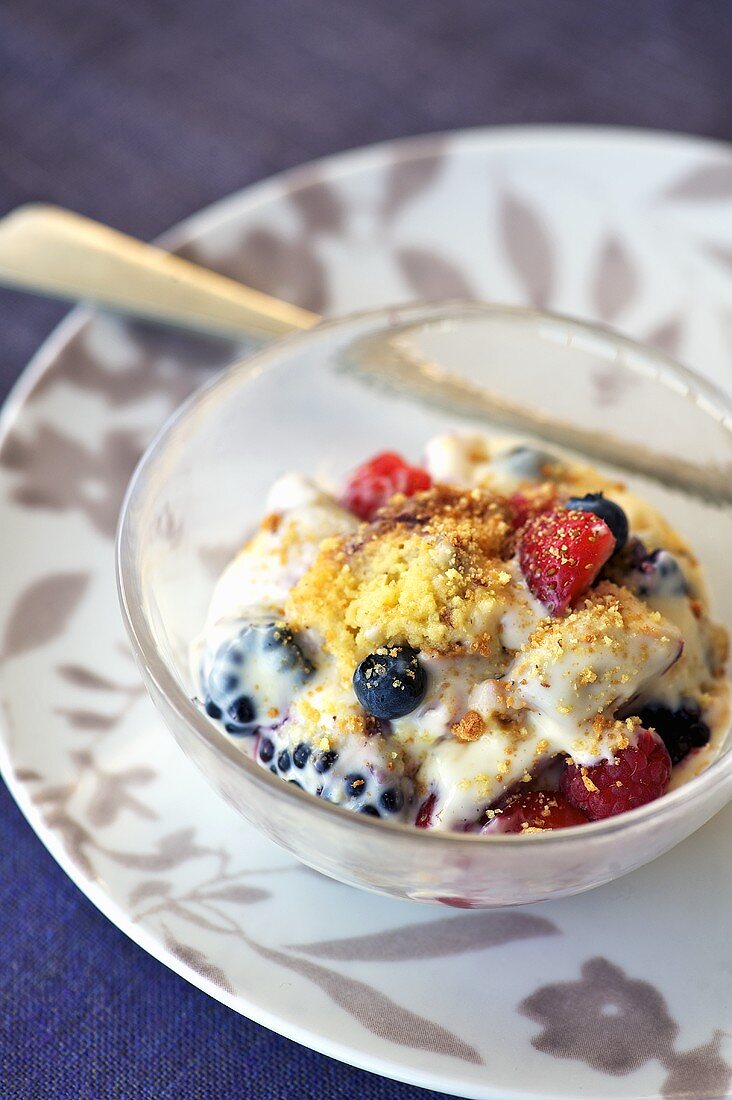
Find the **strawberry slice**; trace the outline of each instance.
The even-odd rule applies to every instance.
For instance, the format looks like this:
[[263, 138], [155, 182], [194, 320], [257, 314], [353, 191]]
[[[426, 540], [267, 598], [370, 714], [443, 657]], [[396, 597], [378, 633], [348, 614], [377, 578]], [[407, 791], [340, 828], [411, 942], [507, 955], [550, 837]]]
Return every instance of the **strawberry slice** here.
[[431, 487], [431, 479], [426, 470], [411, 465], [399, 455], [393, 452], [384, 452], [375, 456], [354, 471], [347, 482], [341, 501], [343, 506], [363, 520], [370, 521], [378, 510], [398, 492], [408, 497]]
[[559, 792], [534, 791], [512, 796], [503, 807], [482, 829], [483, 834], [504, 833], [522, 833], [528, 830], [537, 831], [553, 830], [579, 824], [587, 823], [589, 819], [582, 809], [575, 807]]
[[557, 496], [555, 487], [543, 485], [537, 490], [529, 490], [525, 492], [516, 492], [510, 496], [509, 501], [511, 508], [513, 530], [517, 531], [527, 523], [531, 518], [556, 508], [557, 504]]
[[529, 590], [554, 615], [562, 615], [592, 584], [615, 548], [616, 540], [607, 524], [592, 512], [558, 509], [532, 518], [521, 531], [518, 547], [519, 562]]

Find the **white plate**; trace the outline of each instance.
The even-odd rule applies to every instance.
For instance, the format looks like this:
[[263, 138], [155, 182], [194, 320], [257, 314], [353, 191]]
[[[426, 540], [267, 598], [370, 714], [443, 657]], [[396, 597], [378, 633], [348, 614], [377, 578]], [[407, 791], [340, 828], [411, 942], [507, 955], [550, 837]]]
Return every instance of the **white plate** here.
[[[233, 1009], [332, 1056], [382, 1074], [468, 1097], [722, 1097], [732, 1077], [732, 938], [731, 808], [655, 864], [590, 894], [517, 912], [453, 914], [352, 891], [300, 867], [243, 823], [214, 795], [172, 742], [142, 692], [123, 634], [113, 582], [112, 536], [121, 495], [136, 457], [155, 428], [193, 385], [235, 353], [234, 345], [156, 332], [76, 311], [47, 342], [5, 406], [0, 463], [0, 526], [3, 542], [0, 631], [3, 774], [29, 822], [70, 876], [99, 908], [151, 954]], [[732, 386], [732, 154], [724, 147], [681, 137], [589, 129], [519, 129], [410, 140], [333, 158], [240, 193], [189, 221], [169, 238], [198, 260], [310, 308], [332, 314], [409, 298], [474, 294], [492, 300], [532, 303], [607, 322], [667, 349], [722, 385]], [[611, 372], [599, 380], [612, 418], [617, 385]]]

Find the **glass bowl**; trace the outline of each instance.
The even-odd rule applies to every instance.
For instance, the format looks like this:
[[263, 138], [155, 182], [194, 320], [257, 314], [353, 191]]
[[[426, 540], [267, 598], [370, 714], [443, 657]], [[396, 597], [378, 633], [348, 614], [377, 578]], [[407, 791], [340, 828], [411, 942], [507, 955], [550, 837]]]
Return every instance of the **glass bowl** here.
[[[485, 417], [478, 421], [427, 398], [388, 390], [358, 368], [365, 354], [387, 364], [396, 339], [401, 351], [447, 378], [458, 377], [591, 433], [611, 430], [630, 455], [641, 446], [710, 471], [729, 469], [732, 458], [732, 409], [728, 399], [669, 359], [606, 330], [535, 311], [467, 303], [441, 303], [366, 313], [327, 323], [274, 344], [230, 368], [195, 394], [162, 429], [137, 467], [123, 509], [116, 551], [122, 611], [147, 688], [180, 746], [222, 796], [250, 822], [309, 866], [346, 883], [396, 896], [468, 908], [515, 905], [586, 890], [616, 878], [664, 853], [707, 821], [732, 797], [732, 763], [728, 734], [719, 757], [704, 773], [650, 805], [605, 821], [544, 834], [486, 836], [432, 832], [356, 814], [313, 797], [263, 769], [214, 726], [191, 700], [195, 690], [188, 666], [188, 644], [201, 628], [216, 574], [261, 518], [266, 492], [277, 476], [292, 468], [335, 481], [377, 450], [396, 449], [415, 459], [430, 435], [458, 427], [495, 431]], [[732, 586], [727, 583], [732, 532], [732, 507], [728, 501], [701, 500], [641, 476], [626, 478], [689, 537], [706, 568], [716, 619], [732, 629]]]

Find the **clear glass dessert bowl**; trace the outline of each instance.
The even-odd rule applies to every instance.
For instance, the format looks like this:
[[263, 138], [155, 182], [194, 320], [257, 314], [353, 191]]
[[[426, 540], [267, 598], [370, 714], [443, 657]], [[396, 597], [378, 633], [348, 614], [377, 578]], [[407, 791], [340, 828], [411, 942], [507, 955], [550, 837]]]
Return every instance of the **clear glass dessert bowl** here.
[[[148, 690], [180, 746], [226, 800], [270, 838], [310, 866], [345, 883], [397, 896], [468, 908], [521, 904], [582, 891], [612, 880], [664, 853], [701, 826], [732, 797], [732, 755], [728, 730], [717, 758], [704, 772], [650, 804], [607, 820], [539, 834], [470, 834], [423, 830], [352, 812], [308, 794], [269, 772], [215, 726], [194, 701], [196, 690], [189, 667], [189, 646], [200, 630], [218, 573], [262, 516], [268, 488], [281, 473], [296, 469], [336, 483], [366, 455], [391, 448], [416, 458], [430, 435], [457, 428], [504, 434], [517, 408], [536, 421], [539, 438], [558, 430], [580, 456], [599, 439], [627, 468], [604, 464], [658, 507], [694, 548], [706, 571], [713, 617], [732, 631], [732, 586], [726, 584], [732, 540], [732, 507], [728, 477], [732, 464], [732, 403], [720, 392], [665, 357], [601, 328], [535, 311], [470, 303], [438, 303], [354, 315], [285, 339], [234, 365], [196, 393], [160, 431], [138, 466], [125, 500], [118, 534], [117, 573], [123, 615]], [[700, 494], [673, 486], [690, 477], [703, 486]]]

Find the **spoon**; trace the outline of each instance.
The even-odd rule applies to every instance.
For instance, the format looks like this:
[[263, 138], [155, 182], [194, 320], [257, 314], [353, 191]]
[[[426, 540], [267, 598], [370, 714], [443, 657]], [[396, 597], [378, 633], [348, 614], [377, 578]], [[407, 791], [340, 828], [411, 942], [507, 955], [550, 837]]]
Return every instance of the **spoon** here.
[[[315, 326], [320, 319], [316, 314], [275, 298], [67, 210], [44, 204], [23, 205], [0, 220], [0, 283], [40, 293], [88, 302], [122, 313], [193, 330], [264, 341]], [[482, 419], [562, 446], [631, 473], [653, 478], [659, 483], [715, 503], [732, 503], [732, 468], [701, 465], [641, 447], [629, 448], [625, 441], [609, 432], [585, 431], [518, 400], [513, 401], [419, 356], [408, 337], [408, 326], [395, 326], [391, 332], [353, 348], [344, 367], [376, 383], [458, 415]], [[718, 418], [732, 428], [724, 412]]]
[[21, 206], [0, 220], [0, 284], [75, 301], [83, 301], [129, 315], [159, 321], [179, 327], [233, 337], [271, 339], [317, 324], [317, 315], [273, 297], [72, 212], [51, 205], [33, 204]]

